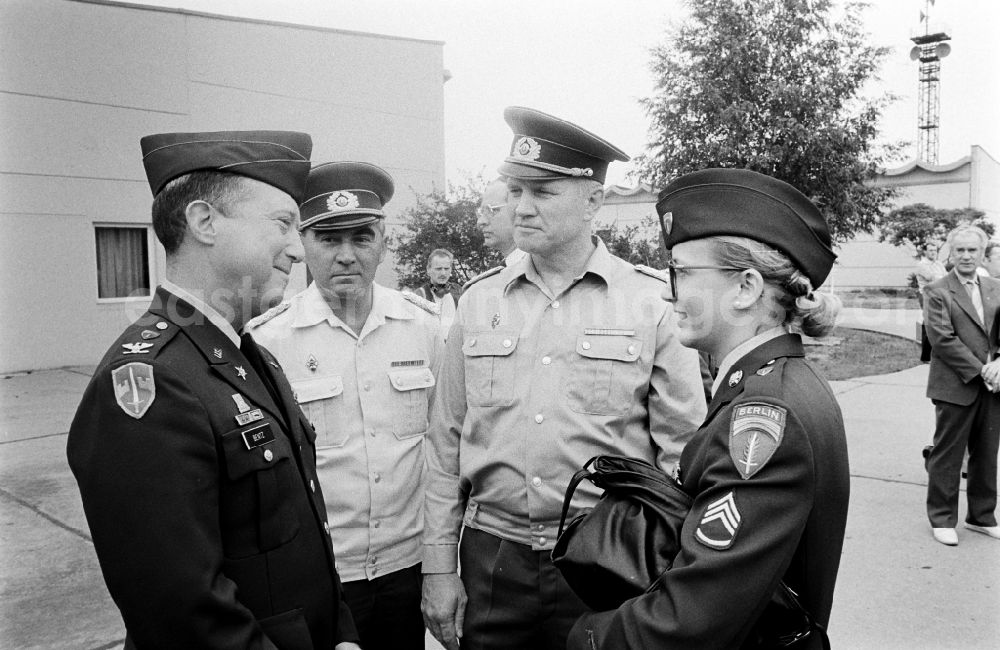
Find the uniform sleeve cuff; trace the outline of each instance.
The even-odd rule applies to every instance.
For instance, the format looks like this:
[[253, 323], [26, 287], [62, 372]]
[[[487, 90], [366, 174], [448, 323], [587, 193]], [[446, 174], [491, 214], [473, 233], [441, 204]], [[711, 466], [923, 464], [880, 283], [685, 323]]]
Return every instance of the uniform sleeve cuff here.
[[457, 572], [457, 546], [453, 544], [447, 544], [445, 545], [430, 545], [424, 546], [424, 552], [422, 566], [422, 573], [427, 574], [452, 573]]

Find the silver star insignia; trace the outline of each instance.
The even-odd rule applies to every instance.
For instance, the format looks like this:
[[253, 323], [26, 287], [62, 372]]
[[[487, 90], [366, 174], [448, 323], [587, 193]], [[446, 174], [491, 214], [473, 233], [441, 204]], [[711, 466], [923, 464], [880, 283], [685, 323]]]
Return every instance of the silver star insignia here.
[[247, 377], [247, 373], [245, 369], [241, 366], [235, 366], [238, 375], [241, 379], [245, 381]]

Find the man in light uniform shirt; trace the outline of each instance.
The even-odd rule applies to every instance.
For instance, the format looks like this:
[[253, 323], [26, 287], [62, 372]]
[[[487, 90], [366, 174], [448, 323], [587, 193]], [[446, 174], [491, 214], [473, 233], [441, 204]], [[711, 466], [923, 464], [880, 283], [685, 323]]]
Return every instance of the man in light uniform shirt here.
[[254, 338], [275, 354], [285, 368], [298, 401], [316, 429], [318, 475], [325, 493], [338, 569], [344, 582], [345, 596], [366, 649], [424, 649], [424, 631], [419, 606], [424, 459], [423, 443], [441, 340], [432, 304], [373, 283], [376, 268], [386, 255], [382, 206], [393, 194], [393, 181], [383, 169], [366, 163], [340, 162], [323, 164], [311, 170], [301, 211], [304, 251], [314, 282], [304, 291], [252, 324]]
[[[529, 255], [511, 265], [484, 273], [464, 292], [448, 339], [428, 437], [423, 612], [430, 631], [450, 650], [481, 648], [565, 648], [568, 631], [585, 608], [550, 561], [565, 491], [572, 474], [597, 454], [615, 454], [642, 458], [671, 473], [686, 442], [707, 413], [696, 352], [679, 345], [673, 311], [662, 297], [666, 281], [661, 273], [616, 259], [591, 232], [591, 223], [603, 202], [603, 182], [610, 161], [629, 159], [621, 150], [577, 126], [531, 109], [511, 107], [504, 114], [514, 133], [513, 149], [502, 168], [514, 213], [514, 242]], [[582, 483], [569, 516], [596, 503], [600, 490]], [[461, 579], [455, 572], [461, 558]]]
[[503, 258], [503, 266], [509, 266], [525, 256], [524, 252], [516, 247], [513, 235], [514, 228], [513, 223], [514, 206], [507, 201], [507, 183], [505, 178], [498, 178], [489, 184], [484, 191], [477, 216], [476, 225], [482, 231], [485, 245], [499, 253]]

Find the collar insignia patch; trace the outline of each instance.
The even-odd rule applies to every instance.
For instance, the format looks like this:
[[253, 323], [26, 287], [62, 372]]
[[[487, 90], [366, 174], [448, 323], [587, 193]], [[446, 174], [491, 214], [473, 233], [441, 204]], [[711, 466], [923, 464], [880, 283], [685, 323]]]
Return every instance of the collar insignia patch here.
[[315, 372], [318, 368], [318, 361], [314, 355], [310, 354], [306, 361], [306, 366], [310, 371]]
[[245, 381], [247, 377], [247, 373], [245, 369], [241, 366], [236, 366], [235, 368], [238, 376], [243, 380]]
[[112, 372], [112, 379], [117, 403], [126, 414], [136, 419], [140, 419], [148, 410], [154, 401], [156, 392], [154, 379], [153, 366], [144, 363], [134, 362], [115, 368]]
[[731, 458], [743, 479], [749, 479], [762, 469], [771, 458], [782, 441], [786, 423], [787, 409], [762, 402], [748, 402], [736, 405], [732, 414], [729, 445]]
[[741, 516], [735, 500], [735, 492], [731, 490], [723, 497], [709, 504], [706, 508], [695, 534], [696, 539], [707, 547], [717, 550], [724, 550], [731, 547], [738, 532], [741, 521]]
[[492, 329], [496, 329], [496, 328], [500, 323], [501, 319], [499, 313], [495, 313], [492, 317], [491, 320], [491, 325]]
[[728, 386], [733, 387], [737, 385], [743, 378], [743, 374], [742, 370], [737, 370], [731, 374], [728, 379]]
[[213, 356], [214, 356], [219, 359], [222, 359], [223, 353], [222, 349], [220, 348], [214, 348], [213, 351]]

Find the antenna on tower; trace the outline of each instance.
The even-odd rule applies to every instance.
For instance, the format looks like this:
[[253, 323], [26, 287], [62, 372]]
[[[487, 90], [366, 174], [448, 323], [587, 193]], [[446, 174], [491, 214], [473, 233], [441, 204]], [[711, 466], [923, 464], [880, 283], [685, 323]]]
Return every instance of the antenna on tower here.
[[919, 74], [918, 129], [919, 134], [917, 159], [934, 165], [938, 164], [939, 140], [939, 120], [940, 98], [939, 92], [940, 70], [940, 60], [951, 52], [951, 47], [945, 41], [950, 40], [950, 36], [942, 29], [932, 29], [930, 11], [936, 0], [925, 0], [925, 7], [920, 13], [920, 21], [923, 27], [923, 34], [910, 38], [915, 44], [910, 53], [911, 60], [920, 60]]

